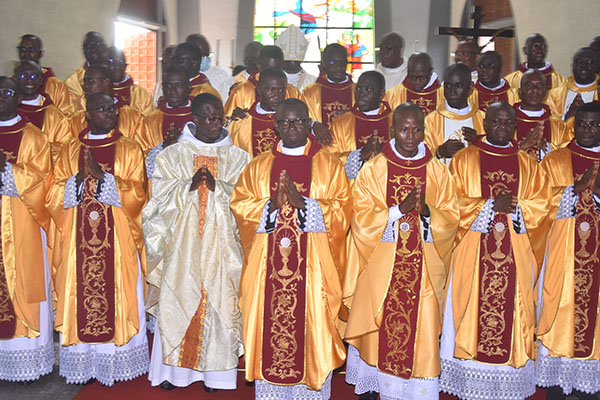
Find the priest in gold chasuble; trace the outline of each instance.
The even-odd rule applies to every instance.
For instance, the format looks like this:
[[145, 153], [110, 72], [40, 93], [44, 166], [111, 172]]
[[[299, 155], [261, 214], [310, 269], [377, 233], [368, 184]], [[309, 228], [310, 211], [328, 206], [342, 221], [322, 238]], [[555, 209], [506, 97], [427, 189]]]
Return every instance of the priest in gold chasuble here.
[[507, 81], [499, 76], [502, 66], [502, 58], [500, 54], [494, 51], [487, 51], [481, 55], [477, 64], [478, 78], [473, 87], [470, 103], [474, 105], [484, 113], [490, 105], [496, 102], [507, 102], [512, 105], [514, 102], [514, 93]]
[[521, 400], [535, 393], [534, 349], [535, 309], [534, 287], [539, 273], [534, 249], [540, 240], [545, 243], [546, 238], [541, 229], [549, 209], [550, 190], [545, 173], [535, 160], [524, 152], [518, 150], [513, 138], [516, 121], [514, 109], [508, 103], [495, 103], [488, 108], [484, 122], [486, 136], [475, 141], [472, 145], [456, 154], [449, 166], [456, 184], [461, 216], [447, 288], [441, 344], [441, 366], [440, 389], [463, 399], [495, 398]]
[[548, 237], [547, 252], [539, 286], [539, 319], [537, 334], [540, 344], [537, 363], [537, 382], [539, 386], [548, 387], [553, 399], [560, 399], [573, 392], [581, 399], [592, 399], [600, 389], [600, 347], [596, 345], [600, 339], [600, 320], [598, 313], [600, 290], [600, 176], [598, 172], [600, 164], [600, 103], [590, 103], [580, 106], [576, 111], [574, 124], [575, 138], [568, 146], [551, 153], [544, 158], [542, 165], [547, 172], [552, 190], [552, 205], [549, 217], [554, 221]]
[[65, 377], [68, 383], [84, 383], [94, 378], [105, 385], [112, 385], [117, 381], [132, 379], [148, 371], [148, 348], [144, 304], [144, 279], [145, 269], [144, 246], [141, 229], [141, 211], [146, 198], [143, 153], [138, 144], [122, 135], [117, 126], [118, 115], [112, 98], [101, 92], [88, 97], [87, 111], [88, 127], [62, 148], [54, 170], [54, 179], [45, 203], [58, 229], [53, 252], [54, 288], [57, 297], [55, 327], [60, 334], [60, 375]]
[[331, 375], [333, 370], [343, 364], [346, 352], [336, 323], [341, 304], [340, 267], [331, 255], [336, 253], [336, 247], [345, 242], [352, 208], [350, 190], [342, 164], [327, 151], [322, 150], [316, 140], [308, 137], [310, 122], [306, 105], [297, 99], [287, 99], [278, 107], [275, 123], [281, 139], [272, 150], [253, 159], [243, 172], [233, 192], [231, 206], [239, 225], [245, 258], [240, 287], [240, 305], [242, 312], [246, 366], [246, 380], [255, 382], [256, 399], [293, 399], [302, 398], [329, 399], [331, 392]]
[[328, 149], [341, 159], [344, 164], [348, 179], [355, 179], [362, 165], [381, 151], [382, 146], [390, 140], [390, 128], [393, 111], [387, 103], [382, 100], [385, 94], [385, 79], [382, 74], [376, 71], [367, 71], [360, 76], [355, 89], [355, 103], [350, 111], [334, 119], [330, 128], [333, 134], [332, 145]]
[[383, 146], [383, 151], [363, 166], [355, 182], [353, 193], [354, 211], [352, 222], [352, 235], [357, 250], [356, 254], [350, 253], [344, 284], [344, 304], [351, 308], [344, 339], [350, 344], [346, 372], [346, 382], [353, 384], [360, 399], [376, 399], [378, 392], [382, 399], [439, 399], [438, 377], [440, 372], [439, 339], [445, 284], [450, 264], [450, 257], [459, 221], [459, 212], [453, 179], [446, 166], [436, 159], [422, 142], [424, 134], [424, 116], [422, 110], [412, 102], [399, 105], [394, 114], [394, 122], [391, 128], [394, 138]]
[[21, 96], [19, 87], [13, 79], [2, 76], [0, 82], [0, 230], [1, 237], [0, 244], [0, 380], [19, 381], [32, 381], [51, 372], [55, 361], [52, 328], [52, 311], [50, 273], [46, 249], [46, 236], [50, 223], [50, 217], [44, 206], [47, 189], [47, 182], [51, 169], [50, 147], [46, 138], [40, 130], [30, 122], [24, 114], [17, 112]]
[[250, 108], [244, 118], [232, 122], [229, 126], [232, 142], [249, 153], [253, 158], [265, 152], [270, 152], [273, 148], [274, 143], [278, 141], [279, 137], [274, 128], [275, 112], [277, 108], [285, 99], [286, 94], [287, 78], [283, 70], [278, 68], [267, 68], [261, 71], [256, 90], [258, 96], [256, 101]]
[[235, 218], [229, 207], [231, 191], [251, 156], [231, 142], [227, 130], [223, 128], [224, 116], [222, 102], [213, 95], [206, 93], [195, 97], [192, 103], [192, 121], [186, 124], [177, 142], [167, 147], [157, 156], [152, 187], [152, 197], [143, 212], [143, 225], [148, 263], [147, 281], [150, 285], [146, 309], [158, 318], [158, 323], [153, 342], [150, 372], [148, 378], [153, 386], [160, 385], [164, 388], [185, 387], [196, 381], [203, 381], [206, 388], [214, 389], [236, 389], [238, 358], [243, 354], [241, 313], [237, 305], [243, 255]]
[[303, 94], [310, 111], [310, 117], [314, 120], [318, 121], [329, 127], [335, 117], [345, 112], [350, 110], [354, 103], [354, 84], [350, 75], [346, 73], [347, 62], [347, 56], [346, 49], [338, 43], [333, 43], [326, 46], [322, 53], [320, 66], [323, 72], [314, 83], [310, 84], [304, 89]]

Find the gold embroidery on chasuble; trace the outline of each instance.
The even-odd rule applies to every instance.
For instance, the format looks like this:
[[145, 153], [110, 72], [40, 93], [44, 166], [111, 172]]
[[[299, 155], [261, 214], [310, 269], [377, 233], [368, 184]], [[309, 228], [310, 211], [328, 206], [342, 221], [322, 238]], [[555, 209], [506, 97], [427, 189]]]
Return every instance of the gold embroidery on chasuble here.
[[273, 128], [267, 128], [263, 130], [257, 130], [255, 134], [255, 153], [256, 155], [271, 151], [273, 148], [273, 146], [277, 139], [277, 136]]
[[[379, 334], [378, 369], [382, 371], [404, 379], [409, 379], [413, 372], [421, 286], [423, 259], [423, 253], [420, 223], [420, 217], [417, 211], [414, 209], [397, 220], [397, 240], [394, 263], [387, 293], [383, 305], [383, 316]], [[415, 167], [410, 167], [405, 160], [399, 159], [387, 144], [383, 151], [388, 160], [387, 205], [391, 207], [402, 202], [411, 191], [419, 184], [425, 191], [426, 173], [426, 161], [418, 160], [419, 165]], [[426, 158], [430, 160], [430, 152]]]
[[[480, 235], [479, 284], [479, 304], [477, 360], [483, 362], [495, 364], [503, 364], [507, 362], [511, 354], [514, 306], [516, 293], [516, 265], [510, 238], [509, 226], [512, 222], [506, 213], [496, 213], [492, 223], [490, 233]], [[502, 149], [506, 154], [497, 154], [486, 151], [480, 151], [481, 190], [483, 198], [494, 198], [504, 191], [508, 190], [514, 195], [518, 195], [519, 168], [516, 150]], [[491, 146], [485, 143], [477, 142], [478, 147], [483, 147], [489, 150]]]
[[[594, 343], [598, 312], [598, 299], [600, 287], [600, 215], [596, 210], [593, 193], [589, 188], [579, 194], [576, 209], [574, 240], [574, 358], [587, 358], [594, 352]], [[579, 181], [593, 161], [598, 161], [598, 155], [570, 144], [574, 181]]]
[[[298, 227], [298, 211], [287, 202], [279, 210], [274, 231], [268, 234], [268, 240], [262, 342], [261, 372], [266, 381], [276, 384], [291, 385], [301, 383], [305, 378], [306, 303], [307, 233], [303, 233]], [[287, 156], [278, 151], [276, 144], [273, 151], [274, 156], [270, 179], [271, 197], [275, 195], [280, 174], [285, 169], [301, 195], [309, 197], [312, 172], [312, 158], [320, 147], [316, 141], [310, 140], [309, 154], [300, 156]]]
[[346, 111], [350, 109], [348, 105], [342, 102], [338, 101], [334, 101], [332, 102], [323, 104], [322, 108], [325, 115], [325, 119], [328, 125], [330, 125], [334, 116], [335, 116], [337, 112], [342, 111]]
[[426, 115], [431, 112], [435, 109], [435, 102], [422, 96], [419, 96], [421, 97], [411, 99], [411, 102], [417, 105], [423, 110], [424, 110], [424, 114]]
[[[181, 343], [181, 349], [179, 355], [178, 366], [192, 369], [196, 369], [199, 366], [203, 341], [207, 302], [207, 294], [203, 284], [201, 285], [201, 299], [198, 307], [192, 318]], [[199, 240], [202, 239], [209, 190], [205, 184], [201, 184], [197, 189], [199, 198]], [[216, 180], [218, 171], [217, 164], [217, 157], [211, 156], [194, 155], [194, 172], [205, 166]]]

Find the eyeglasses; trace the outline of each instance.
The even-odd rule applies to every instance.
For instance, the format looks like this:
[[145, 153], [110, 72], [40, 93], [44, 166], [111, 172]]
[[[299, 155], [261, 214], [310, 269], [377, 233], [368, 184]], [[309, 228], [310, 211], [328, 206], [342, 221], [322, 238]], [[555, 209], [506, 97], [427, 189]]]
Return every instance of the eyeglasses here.
[[429, 76], [421, 75], [413, 75], [412, 74], [408, 75], [408, 77], [409, 80], [418, 81], [427, 81], [431, 78]]
[[474, 55], [478, 54], [477, 52], [464, 50], [460, 50], [455, 52], [455, 55], [461, 56], [465, 56], [473, 54]]
[[125, 65], [126, 63], [126, 61], [125, 60], [109, 58], [107, 59], [106, 60], [107, 64], [112, 65]]
[[118, 112], [118, 108], [113, 105], [111, 106], [106, 106], [108, 107], [103, 106], [96, 108], [88, 110], [90, 111], [95, 111], [101, 113], [116, 113]]
[[289, 129], [293, 126], [299, 129], [305, 126], [309, 119], [307, 118], [302, 118], [304, 119], [287, 120], [289, 119], [281, 120], [276, 120], [277, 127], [280, 129]]
[[403, 48], [403, 46], [398, 45], [396, 46], [384, 46], [380, 47], [380, 52], [390, 52], [398, 48]]
[[600, 126], [600, 124], [599, 122], [594, 120], [589, 122], [581, 121], [583, 120], [579, 120], [575, 122], [577, 126], [577, 127], [582, 128], [588, 127], [592, 128], [596, 128]]
[[20, 80], [30, 79], [33, 80], [37, 79], [41, 77], [41, 74], [39, 73], [32, 73], [28, 74], [24, 73], [21, 73], [17, 75], [17, 78]]
[[24, 46], [18, 46], [16, 47], [19, 52], [31, 52], [38, 51], [40, 50], [36, 48], [31, 46], [26, 47]]
[[494, 63], [480, 63], [478, 66], [478, 68], [485, 69], [492, 69], [496, 68], [496, 64]]
[[16, 91], [12, 89], [8, 88], [1, 88], [0, 91], [0, 96], [7, 98], [12, 98], [16, 95]]
[[201, 115], [197, 114], [193, 114], [200, 118], [204, 119], [208, 124], [214, 124], [218, 122], [222, 125], [226, 125], [229, 120], [229, 116], [215, 117], [208, 117]]

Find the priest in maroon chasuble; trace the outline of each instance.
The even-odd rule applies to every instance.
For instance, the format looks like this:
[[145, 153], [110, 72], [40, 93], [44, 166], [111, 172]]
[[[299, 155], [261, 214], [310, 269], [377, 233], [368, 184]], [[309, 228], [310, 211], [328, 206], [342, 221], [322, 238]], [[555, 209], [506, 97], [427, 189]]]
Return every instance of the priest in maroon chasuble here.
[[104, 55], [105, 59], [104, 61], [111, 71], [111, 78], [113, 85], [113, 91], [115, 96], [125, 105], [130, 106], [143, 114], [147, 114], [153, 111], [154, 107], [152, 98], [146, 89], [134, 83], [132, 77], [126, 73], [127, 64], [124, 52], [116, 47], [110, 47], [105, 50]]
[[545, 174], [534, 158], [519, 150], [513, 139], [516, 122], [515, 110], [508, 103], [494, 103], [488, 109], [484, 121], [485, 137], [480, 137], [470, 146], [460, 151], [452, 158], [450, 169], [455, 181], [461, 216], [447, 287], [441, 343], [441, 363], [440, 390], [463, 399], [500, 399], [523, 400], [535, 393], [534, 336], [536, 321], [534, 286], [538, 276], [538, 260], [534, 251], [540, 242], [545, 244], [546, 239], [542, 227], [549, 209], [550, 189]]
[[544, 103], [548, 91], [546, 78], [540, 70], [531, 69], [524, 73], [521, 79], [521, 85], [518, 90], [521, 101], [514, 104], [517, 121], [516, 134], [515, 138], [519, 145], [519, 149], [525, 151], [540, 162], [550, 152], [566, 145], [572, 138], [572, 134], [566, 123], [559, 118], [552, 116], [549, 106]]
[[279, 68], [267, 68], [261, 71], [256, 89], [257, 95], [257, 99], [248, 111], [245, 117], [232, 122], [229, 127], [232, 142], [249, 153], [251, 157], [255, 157], [265, 152], [271, 152], [275, 143], [279, 140], [279, 136], [275, 131], [274, 123], [276, 108], [285, 100], [287, 81], [287, 77], [284, 71]]
[[12, 78], [1, 76], [0, 83], [0, 235], [0, 380], [24, 382], [33, 381], [51, 372], [55, 362], [52, 323], [52, 310], [50, 270], [46, 250], [47, 232], [51, 222], [45, 206], [48, 178], [51, 172], [50, 150], [47, 139], [37, 127], [30, 123], [26, 116], [17, 111], [21, 96], [18, 85]]
[[459, 212], [453, 179], [445, 165], [435, 158], [423, 142], [424, 132], [424, 114], [415, 103], [406, 103], [396, 107], [392, 129], [394, 138], [383, 146], [382, 152], [364, 165], [354, 183], [352, 233], [357, 253], [350, 253], [344, 284], [344, 304], [351, 309], [344, 339], [350, 344], [346, 372], [346, 382], [355, 385], [355, 392], [361, 400], [376, 400], [378, 394], [384, 399], [408, 399], [437, 400], [439, 395], [438, 378], [440, 372], [439, 339], [444, 291], [452, 248], [459, 221]]
[[246, 380], [255, 382], [255, 398], [289, 400], [302, 398], [329, 399], [331, 395], [331, 383], [332, 371], [344, 363], [345, 351], [337, 323], [341, 303], [340, 268], [335, 257], [346, 237], [352, 208], [350, 190], [342, 164], [308, 135], [310, 122], [307, 105], [296, 99], [287, 99], [276, 110], [275, 125], [281, 138], [270, 152], [263, 153], [249, 163], [234, 188], [231, 203], [240, 231], [245, 259], [240, 286], [240, 306], [242, 313], [246, 367]]
[[561, 400], [571, 393], [583, 400], [592, 400], [600, 390], [600, 349], [598, 345], [600, 321], [598, 310], [600, 288], [600, 173], [600, 103], [590, 103], [580, 106], [576, 111], [574, 128], [575, 139], [566, 146], [551, 153], [544, 158], [542, 165], [548, 175], [553, 192], [552, 205], [549, 217], [554, 221], [548, 237], [547, 255], [540, 279], [540, 287], [538, 303], [539, 322], [536, 334], [540, 343], [536, 367], [537, 385], [548, 388], [548, 399]]
[[95, 379], [108, 387], [119, 381], [134, 379], [148, 371], [149, 360], [144, 303], [144, 285], [145, 261], [141, 228], [141, 211], [146, 199], [143, 152], [137, 143], [124, 137], [118, 129], [118, 113], [112, 97], [102, 93], [96, 93], [88, 97], [86, 117], [90, 123], [78, 136], [63, 147], [54, 170], [54, 177], [46, 203], [58, 230], [53, 253], [54, 287], [57, 296], [55, 328], [60, 334], [60, 375], [65, 377], [68, 383], [85, 383]]
[[315, 82], [305, 88], [303, 93], [310, 111], [311, 118], [321, 122], [329, 127], [335, 117], [345, 112], [350, 110], [354, 102], [354, 84], [350, 75], [346, 73], [346, 68], [348, 63], [346, 49], [342, 46], [336, 43], [328, 44], [322, 53], [320, 66], [323, 72]]
[[481, 55], [477, 64], [478, 78], [473, 87], [471, 104], [476, 105], [481, 111], [485, 112], [490, 104], [497, 102], [506, 102], [510, 104], [514, 104], [514, 95], [509, 84], [505, 79], [500, 77], [500, 73], [502, 66], [502, 58], [500, 54], [494, 51], [487, 51]]
[[42, 70], [40, 66], [32, 61], [22, 61], [15, 66], [14, 75], [21, 92], [21, 103], [19, 107], [20, 113], [26, 116], [28, 120], [41, 130], [46, 136], [51, 146], [52, 160], [54, 162], [63, 144], [67, 142], [71, 139], [68, 120], [66, 116], [55, 106], [51, 98], [42, 91]]
[[387, 103], [382, 100], [385, 94], [385, 77], [377, 71], [367, 71], [360, 76], [355, 89], [355, 103], [350, 111], [334, 119], [330, 128], [333, 134], [333, 143], [329, 149], [338, 156], [345, 166], [346, 174], [349, 179], [354, 179], [363, 164], [381, 151], [383, 145], [390, 140], [390, 128], [393, 111]]

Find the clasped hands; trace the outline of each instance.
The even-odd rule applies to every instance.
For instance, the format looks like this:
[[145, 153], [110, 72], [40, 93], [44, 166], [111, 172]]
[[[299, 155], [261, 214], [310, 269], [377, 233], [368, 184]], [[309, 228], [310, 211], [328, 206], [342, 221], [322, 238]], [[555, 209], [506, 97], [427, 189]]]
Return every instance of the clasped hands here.
[[544, 122], [540, 120], [536, 125], [529, 133], [526, 138], [519, 142], [519, 149], [524, 151], [532, 147], [536, 146], [542, 149], [546, 147], [546, 142], [543, 136], [544, 130]]
[[[440, 157], [445, 158], [450, 158], [454, 156], [454, 154], [465, 147], [464, 143], [460, 140], [456, 139], [450, 139], [438, 147], [438, 153]], [[470, 143], [474, 142], [477, 136], [477, 131], [474, 129], [469, 127], [463, 126], [461, 130], [463, 138], [470, 144]]]
[[425, 193], [423, 193], [421, 185], [416, 185], [412, 190], [399, 205], [399, 209], [402, 214], [407, 214], [414, 209], [422, 216], [426, 217], [430, 216], [429, 209], [425, 202]]
[[587, 189], [593, 190], [591, 191], [598, 196], [600, 196], [600, 183], [599, 162], [595, 161], [586, 171], [583, 175], [574, 185], [573, 190], [576, 195], [582, 192]]
[[100, 181], [104, 180], [104, 172], [100, 166], [95, 159], [92, 153], [87, 146], [82, 148], [83, 154], [83, 161], [82, 165], [80, 169], [76, 175], [76, 183], [78, 187], [85, 178], [90, 177]]
[[295, 184], [289, 176], [286, 170], [282, 170], [277, 183], [277, 188], [274, 196], [271, 200], [269, 206], [269, 213], [281, 208], [288, 201], [290, 205], [295, 208], [304, 210], [306, 206], [303, 197], [298, 191]]

